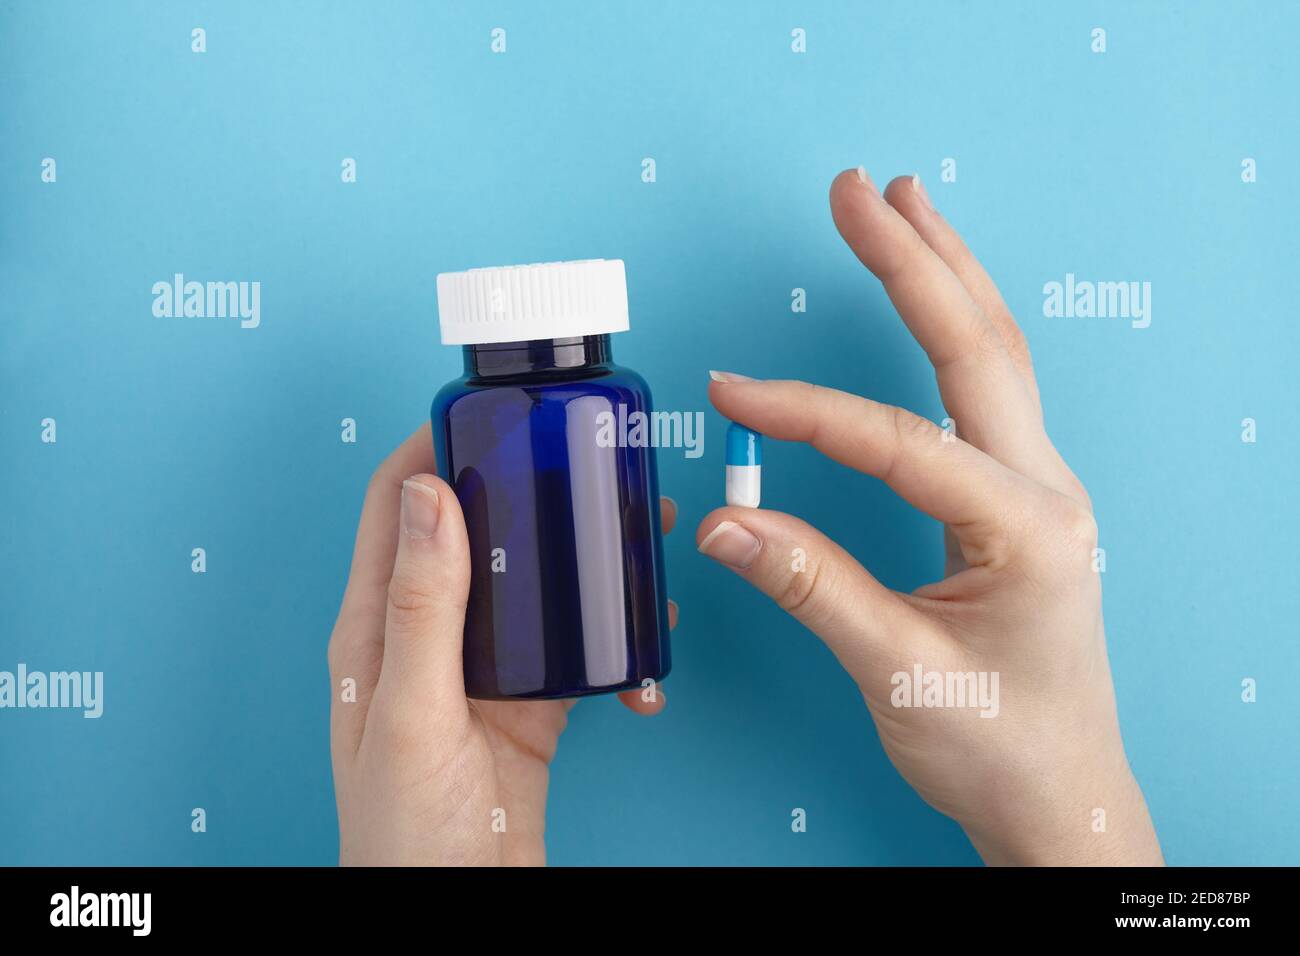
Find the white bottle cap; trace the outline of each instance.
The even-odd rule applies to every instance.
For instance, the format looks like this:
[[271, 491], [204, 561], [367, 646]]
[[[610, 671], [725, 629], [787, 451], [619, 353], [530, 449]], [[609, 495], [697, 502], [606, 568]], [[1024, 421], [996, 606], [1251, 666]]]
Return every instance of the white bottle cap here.
[[629, 327], [624, 261], [596, 259], [474, 269], [437, 275], [437, 295], [442, 344], [465, 345], [586, 336], [626, 331]]

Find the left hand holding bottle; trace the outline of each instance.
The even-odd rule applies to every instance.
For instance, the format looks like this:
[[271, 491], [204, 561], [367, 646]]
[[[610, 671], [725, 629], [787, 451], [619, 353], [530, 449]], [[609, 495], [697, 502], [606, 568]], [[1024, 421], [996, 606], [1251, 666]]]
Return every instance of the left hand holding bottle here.
[[[331, 747], [340, 830], [340, 863], [380, 865], [544, 865], [544, 829], [549, 767], [574, 700], [503, 702], [466, 699], [462, 673], [462, 638], [470, 578], [470, 556], [463, 515], [452, 487], [436, 476], [429, 424], [423, 425], [380, 466], [370, 482], [358, 531], [349, 580], [329, 646], [331, 685]], [[661, 687], [649, 702], [640, 689], [618, 695], [635, 713], [656, 714], [665, 706]], [[665, 534], [675, 521], [675, 506], [666, 498], [662, 504]], [[676, 625], [676, 606], [670, 604], [670, 622]]]

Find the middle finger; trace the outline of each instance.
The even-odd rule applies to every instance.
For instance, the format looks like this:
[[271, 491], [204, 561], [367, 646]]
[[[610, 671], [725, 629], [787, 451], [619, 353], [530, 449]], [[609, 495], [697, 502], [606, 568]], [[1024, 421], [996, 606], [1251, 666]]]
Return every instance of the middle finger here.
[[837, 177], [831, 189], [831, 206], [837, 228], [858, 257], [881, 281], [901, 317], [933, 363], [943, 403], [962, 438], [1021, 474], [1040, 479], [1052, 461], [1037, 405], [997, 331], [957, 277], [902, 216], [886, 202], [864, 173], [848, 170]]

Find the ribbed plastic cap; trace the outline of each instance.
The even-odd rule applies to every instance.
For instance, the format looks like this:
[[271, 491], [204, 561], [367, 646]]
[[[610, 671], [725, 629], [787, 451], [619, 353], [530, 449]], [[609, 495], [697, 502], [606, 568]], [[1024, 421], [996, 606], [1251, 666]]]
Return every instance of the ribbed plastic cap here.
[[629, 327], [624, 261], [596, 259], [474, 269], [462, 272], [444, 273], [437, 275], [437, 295], [442, 344], [464, 345], [574, 337], [626, 331]]

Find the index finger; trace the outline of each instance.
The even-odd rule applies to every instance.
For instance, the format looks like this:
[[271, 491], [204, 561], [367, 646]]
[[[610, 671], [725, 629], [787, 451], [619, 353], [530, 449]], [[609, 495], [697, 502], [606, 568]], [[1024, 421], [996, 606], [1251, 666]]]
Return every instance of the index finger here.
[[[332, 727], [336, 736], [351, 742], [353, 751], [361, 736], [370, 699], [379, 678], [382, 663], [388, 586], [396, 556], [402, 483], [412, 475], [435, 471], [430, 423], [426, 423], [398, 447], [376, 470], [369, 483], [358, 528], [348, 582], [328, 651], [332, 690]], [[340, 705], [340, 681], [346, 676], [356, 681], [354, 703]]]
[[775, 439], [806, 442], [838, 462], [881, 479], [915, 507], [953, 527], [965, 546], [978, 549], [971, 564], [999, 564], [1006, 556], [1000, 548], [1009, 542], [1013, 526], [1008, 516], [1013, 507], [1041, 498], [1047, 490], [927, 420], [897, 407], [880, 404], [862, 397], [800, 381], [762, 381], [737, 379], [721, 372], [709, 386], [710, 401], [726, 416]]
[[370, 609], [382, 620], [386, 607], [387, 589], [394, 565], [398, 538], [398, 520], [403, 482], [414, 475], [437, 472], [430, 423], [426, 422], [403, 442], [376, 470], [369, 483], [358, 528], [348, 584], [344, 599], [344, 608], [361, 605]]

